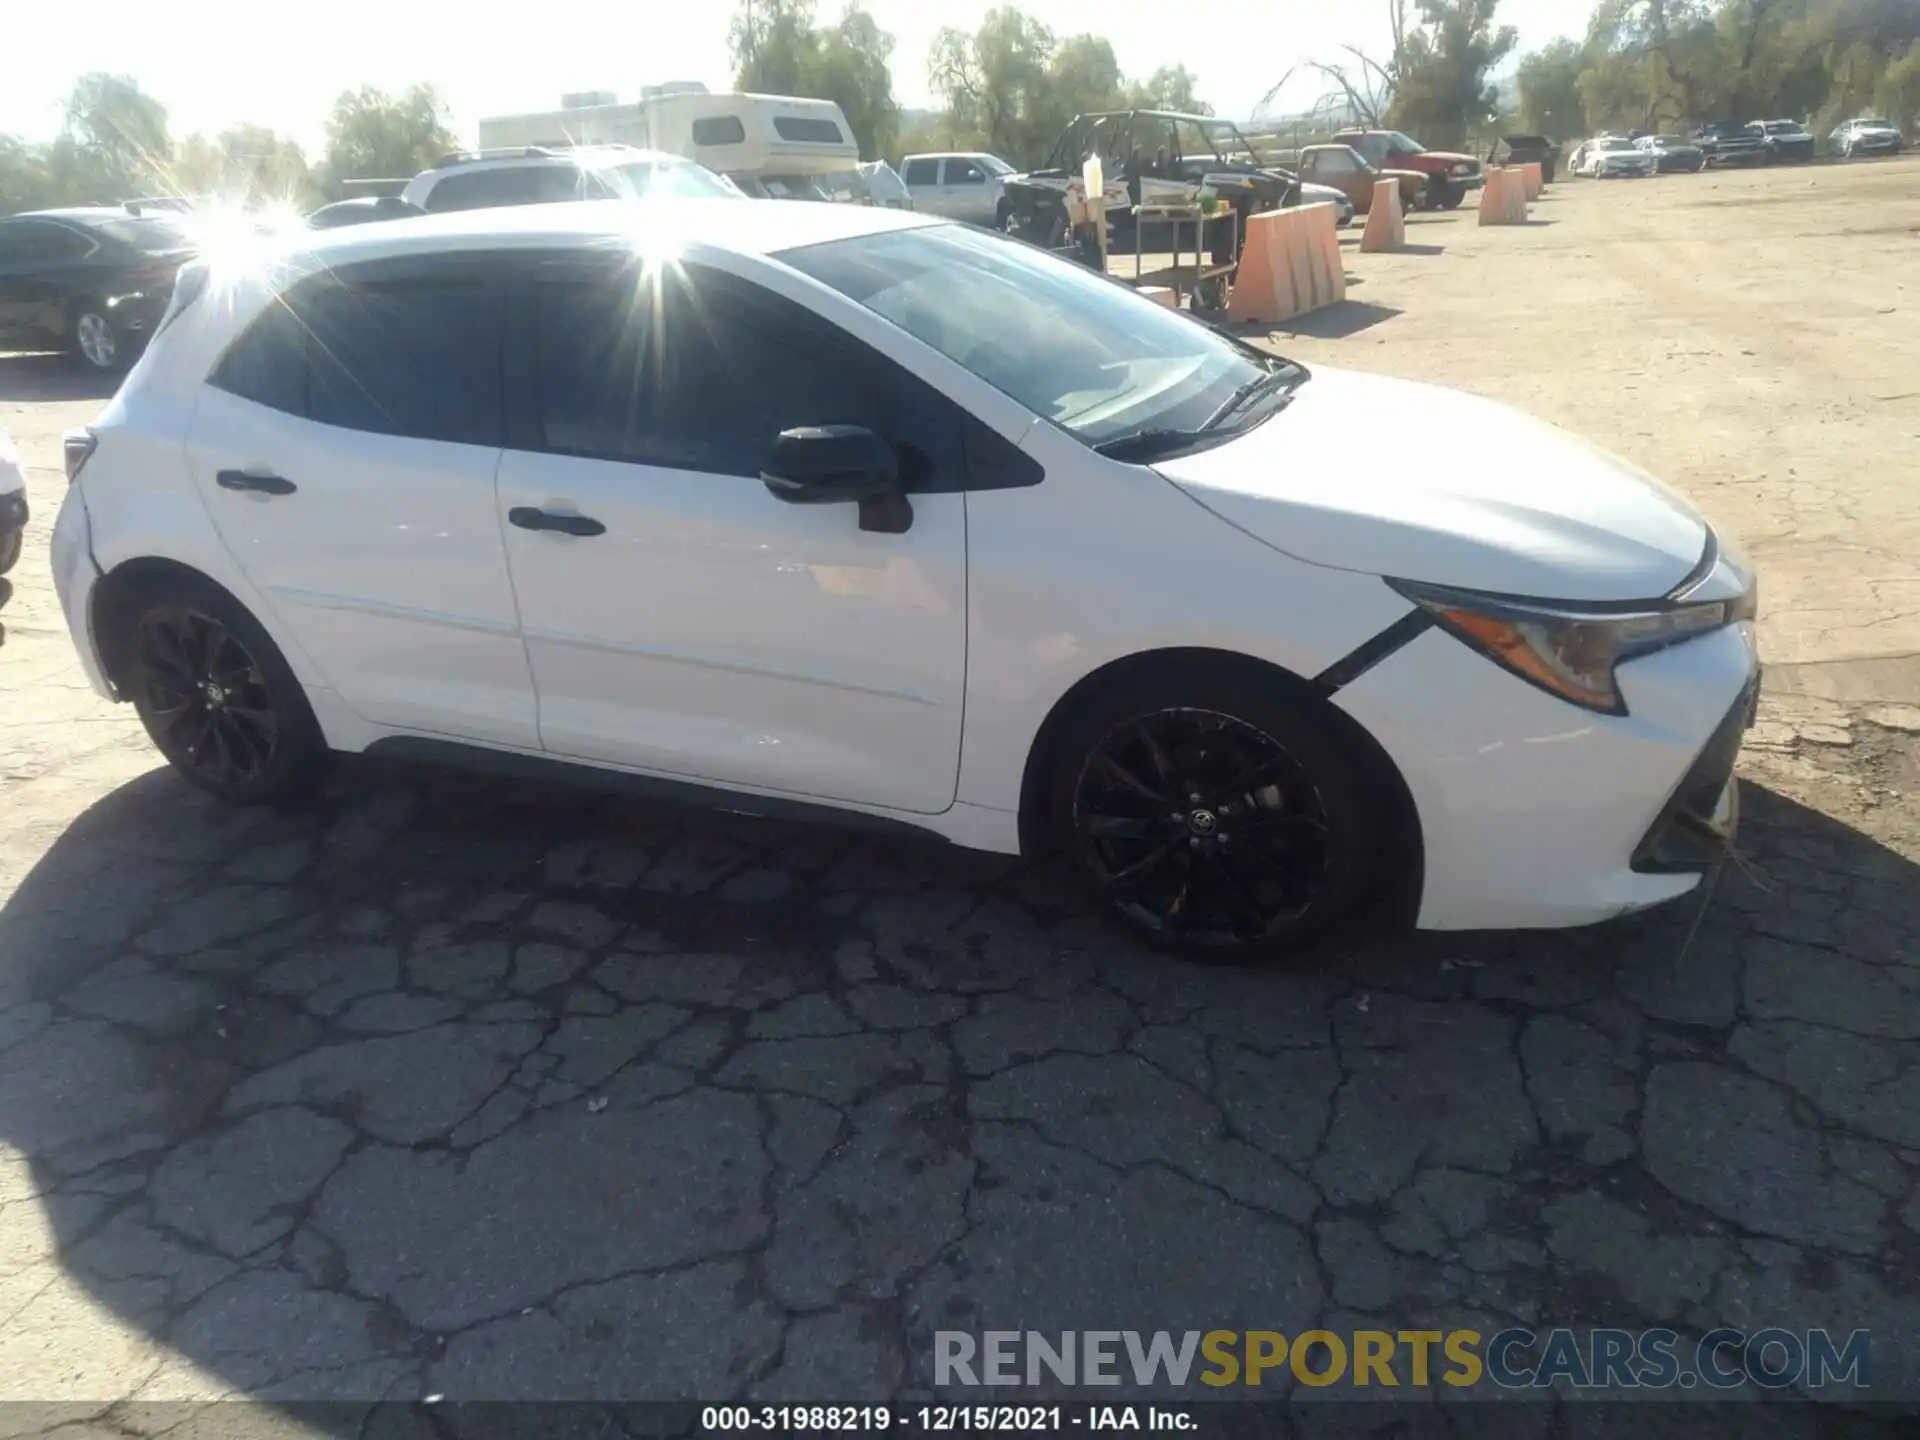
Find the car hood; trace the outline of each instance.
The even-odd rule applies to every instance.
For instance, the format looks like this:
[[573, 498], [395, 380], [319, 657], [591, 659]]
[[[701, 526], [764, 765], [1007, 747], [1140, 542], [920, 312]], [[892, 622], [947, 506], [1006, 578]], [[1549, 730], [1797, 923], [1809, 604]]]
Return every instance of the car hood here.
[[1447, 152], [1434, 150], [1422, 151], [1416, 158], [1421, 161], [1455, 163], [1465, 162], [1475, 164], [1479, 163], [1477, 157], [1459, 152]]
[[1350, 203], [1349, 197], [1342, 190], [1314, 182], [1301, 181], [1300, 186], [1302, 204], [1329, 203], [1344, 206]]
[[1154, 464], [1157, 471], [1225, 521], [1297, 559], [1334, 568], [1505, 594], [1583, 601], [1641, 600], [1666, 595], [1694, 570], [1707, 546], [1708, 526], [1686, 503], [1646, 473], [1563, 431], [1500, 403], [1433, 385], [1318, 367], [1283, 411], [1226, 444]]

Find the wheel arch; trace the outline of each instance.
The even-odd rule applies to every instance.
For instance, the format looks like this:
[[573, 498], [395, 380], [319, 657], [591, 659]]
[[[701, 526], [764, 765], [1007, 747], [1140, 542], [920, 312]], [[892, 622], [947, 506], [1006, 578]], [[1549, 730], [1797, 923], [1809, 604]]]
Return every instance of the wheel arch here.
[[1424, 837], [1413, 795], [1390, 755], [1356, 718], [1330, 701], [1331, 690], [1271, 662], [1237, 652], [1203, 647], [1172, 647], [1134, 653], [1110, 661], [1081, 677], [1055, 701], [1036, 732], [1023, 769], [1019, 803], [1020, 852], [1031, 857], [1047, 850], [1046, 807], [1054, 775], [1060, 736], [1075, 715], [1113, 688], [1163, 673], [1170, 684], [1197, 669], [1252, 678], [1284, 691], [1295, 703], [1316, 707], [1331, 718], [1361, 760], [1388, 814], [1386, 852], [1373, 899], [1376, 907], [1410, 923], [1418, 908], [1423, 883]]
[[272, 635], [268, 622], [218, 580], [189, 564], [163, 556], [141, 556], [122, 562], [104, 574], [91, 589], [89, 621], [100, 658], [102, 671], [118, 698], [126, 698], [126, 671], [132, 622], [138, 600], [164, 585], [175, 584], [211, 589], [248, 613]]

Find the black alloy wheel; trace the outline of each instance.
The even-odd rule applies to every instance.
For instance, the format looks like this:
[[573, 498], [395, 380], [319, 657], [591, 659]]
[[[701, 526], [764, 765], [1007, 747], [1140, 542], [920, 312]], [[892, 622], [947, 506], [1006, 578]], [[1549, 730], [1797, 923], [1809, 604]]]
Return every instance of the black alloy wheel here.
[[1079, 858], [1122, 917], [1150, 934], [1197, 948], [1235, 947], [1278, 937], [1300, 927], [1317, 908], [1343, 902], [1337, 840], [1322, 789], [1280, 739], [1249, 721], [1208, 709], [1170, 708], [1130, 717], [1106, 732], [1086, 754], [1072, 792], [1072, 830]]
[[258, 786], [275, 771], [285, 725], [258, 660], [224, 622], [189, 605], [167, 605], [146, 610], [139, 619], [134, 657], [138, 709], [156, 744], [169, 761], [186, 776], [215, 793], [236, 794]]

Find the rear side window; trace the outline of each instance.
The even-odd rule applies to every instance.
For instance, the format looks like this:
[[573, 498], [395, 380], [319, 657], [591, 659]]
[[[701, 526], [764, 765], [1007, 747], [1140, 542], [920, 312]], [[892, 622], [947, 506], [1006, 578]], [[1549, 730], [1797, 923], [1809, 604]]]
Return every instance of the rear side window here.
[[912, 160], [907, 163], [903, 179], [907, 185], [934, 185], [938, 183], [938, 159], [921, 158]]
[[696, 146], [714, 146], [743, 144], [746, 138], [745, 130], [741, 119], [735, 115], [705, 117], [694, 119], [691, 128], [691, 139]]
[[335, 273], [306, 281], [270, 307], [220, 361], [211, 383], [239, 396], [298, 417], [341, 428], [429, 440], [495, 446], [502, 443], [502, 301], [499, 287], [489, 279], [454, 276], [359, 281]]
[[776, 133], [783, 139], [792, 142], [840, 144], [844, 138], [838, 123], [830, 119], [813, 117], [777, 116], [773, 122]]
[[595, 177], [574, 164], [559, 164], [511, 166], [449, 174], [438, 180], [427, 196], [424, 208], [435, 213], [483, 208], [564, 202], [607, 197], [612, 193]]

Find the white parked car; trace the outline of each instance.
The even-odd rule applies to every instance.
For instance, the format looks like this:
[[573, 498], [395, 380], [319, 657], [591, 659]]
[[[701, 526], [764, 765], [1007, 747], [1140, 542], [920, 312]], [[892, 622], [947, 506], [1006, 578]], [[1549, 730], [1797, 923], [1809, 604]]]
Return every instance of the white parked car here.
[[[241, 274], [189, 269], [157, 339], [97, 421], [72, 437], [52, 559], [66, 618], [94, 686], [135, 705], [161, 753], [198, 786], [237, 802], [273, 801], [314, 778], [330, 751], [374, 751], [700, 795], [736, 810], [843, 814], [1008, 854], [1062, 845], [1114, 914], [1169, 942], [1232, 952], [1304, 936], [1352, 907], [1410, 890], [1424, 927], [1561, 926], [1595, 921], [1693, 891], [1735, 824], [1734, 756], [1756, 701], [1753, 577], [1691, 508], [1639, 471], [1504, 405], [1447, 390], [1276, 359], [1042, 250], [975, 228], [874, 207], [744, 203], [532, 206], [330, 231]], [[1414, 431], [1477, 437], [1420, 465], [1353, 460], [1352, 435], [1385, 413]]]
[[1904, 147], [1904, 138], [1899, 130], [1887, 120], [1870, 117], [1862, 117], [1843, 122], [1829, 136], [1829, 149], [1844, 159], [1850, 160], [1860, 156], [1898, 154]]
[[1657, 173], [1658, 157], [1651, 149], [1643, 148], [1626, 137], [1607, 136], [1595, 138], [1583, 143], [1576, 152], [1570, 167], [1575, 175], [1593, 178], [1648, 177]]
[[[24, 532], [29, 516], [23, 466], [13, 443], [4, 432], [0, 432], [0, 577], [15, 567], [22, 552]], [[5, 582], [0, 580], [0, 603], [7, 597]]]
[[901, 172], [916, 211], [998, 228], [1004, 223], [1004, 178], [1015, 173], [1013, 166], [991, 154], [971, 152], [965, 153], [919, 154], [904, 157]]
[[607, 199], [650, 199], [744, 198], [738, 187], [697, 163], [672, 154], [619, 144], [564, 148], [522, 147], [448, 155], [407, 183], [399, 198], [404, 204], [429, 213], [519, 205]]

